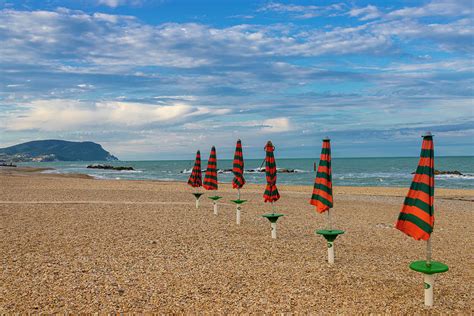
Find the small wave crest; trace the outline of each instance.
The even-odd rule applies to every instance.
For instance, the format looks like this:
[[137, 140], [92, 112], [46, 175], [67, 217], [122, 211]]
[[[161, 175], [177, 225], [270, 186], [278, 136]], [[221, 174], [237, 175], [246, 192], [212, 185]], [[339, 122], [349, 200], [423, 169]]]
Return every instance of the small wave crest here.
[[473, 180], [474, 178], [474, 174], [464, 174], [460, 175], [454, 174], [445, 174], [441, 175], [436, 175], [435, 177], [439, 179], [458, 179], [469, 180]]

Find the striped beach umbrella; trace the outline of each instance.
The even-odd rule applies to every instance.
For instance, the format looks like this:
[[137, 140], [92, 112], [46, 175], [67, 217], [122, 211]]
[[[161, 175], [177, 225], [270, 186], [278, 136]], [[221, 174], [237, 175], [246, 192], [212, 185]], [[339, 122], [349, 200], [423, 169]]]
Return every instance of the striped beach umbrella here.
[[330, 139], [326, 138], [323, 141], [319, 165], [317, 171], [316, 178], [315, 178], [313, 191], [310, 203], [315, 206], [317, 212], [322, 213], [329, 211], [329, 209], [333, 207], [332, 182], [331, 155]]
[[276, 184], [277, 180], [277, 173], [276, 164], [274, 156], [274, 152], [275, 148], [270, 140], [268, 141], [265, 147], [266, 156], [265, 159], [266, 186], [264, 194], [263, 193], [264, 202], [270, 202], [272, 206], [272, 213], [261, 215], [268, 219], [271, 223], [271, 235], [274, 240], [277, 236], [276, 229], [276, 223], [278, 219], [285, 215], [281, 214], [275, 213], [274, 204], [280, 197]]
[[431, 235], [433, 231], [434, 221], [434, 209], [433, 205], [434, 201], [434, 153], [433, 136], [429, 131], [423, 136], [423, 140], [420, 158], [414, 177], [395, 226], [399, 230], [416, 240], [422, 240], [426, 241], [426, 260], [412, 262], [409, 267], [413, 270], [424, 274], [425, 306], [432, 306], [434, 299], [433, 295], [434, 279], [435, 274], [448, 271], [448, 266], [440, 262], [431, 260]]
[[214, 146], [211, 149], [210, 156], [208, 162], [207, 169], [205, 175], [203, 186], [206, 190], [216, 190], [218, 189], [217, 168], [217, 163], [216, 150]]
[[189, 185], [196, 188], [202, 186], [202, 181], [201, 162], [201, 157], [199, 149], [196, 154], [195, 162], [193, 167], [192, 172], [188, 180], [188, 185]]
[[330, 210], [333, 206], [332, 179], [331, 152], [330, 139], [326, 137], [323, 141], [322, 146], [319, 165], [317, 169], [312, 195], [310, 200], [310, 204], [314, 205], [317, 212], [322, 213], [326, 212], [327, 216], [327, 229], [321, 230], [317, 230], [316, 233], [323, 236], [327, 240], [328, 256], [328, 263], [333, 264], [335, 256], [334, 247], [334, 242], [338, 235], [345, 233], [341, 230], [332, 229], [331, 214]]
[[264, 197], [264, 202], [270, 202], [272, 203], [277, 201], [280, 197], [276, 184], [277, 180], [277, 173], [276, 164], [273, 152], [274, 152], [274, 147], [271, 141], [268, 141], [265, 147], [266, 156], [265, 160], [265, 164], [266, 180], [267, 183], [263, 197]]
[[434, 152], [433, 139], [432, 135], [425, 135], [423, 138], [422, 148], [419, 162], [411, 185], [408, 193], [404, 201], [404, 203], [396, 224], [396, 228], [417, 240], [428, 240], [433, 230], [434, 220], [434, 209], [433, 205], [434, 199]]
[[237, 141], [234, 157], [232, 173], [233, 171], [234, 177], [232, 183], [233, 188], [238, 190], [237, 196], [237, 200], [232, 200], [236, 205], [236, 222], [239, 226], [241, 219], [241, 205], [247, 201], [245, 200], [240, 200], [240, 189], [245, 185], [245, 180], [243, 175], [244, 171], [244, 164], [242, 148], [241, 141], [239, 138]]
[[244, 170], [244, 162], [241, 141], [240, 138], [237, 142], [234, 157], [233, 163], [233, 167], [232, 171], [234, 175], [233, 182], [232, 180], [232, 185], [234, 189], [238, 189], [242, 188], [245, 183], [245, 180], [243, 176]]
[[[214, 146], [211, 149], [211, 151], [205, 176], [203, 186], [207, 190], [218, 190], [217, 167], [217, 163], [216, 150]], [[213, 201], [213, 206], [214, 214], [217, 215], [218, 213], [218, 208], [217, 201], [223, 197], [215, 195], [214, 196], [207, 197]]]
[[[188, 180], [188, 185], [196, 189], [202, 186], [202, 180], [201, 161], [201, 157], [199, 149], [196, 154], [195, 162], [190, 176]], [[193, 194], [196, 200], [196, 208], [199, 208], [199, 199], [204, 194], [197, 191], [196, 190]]]

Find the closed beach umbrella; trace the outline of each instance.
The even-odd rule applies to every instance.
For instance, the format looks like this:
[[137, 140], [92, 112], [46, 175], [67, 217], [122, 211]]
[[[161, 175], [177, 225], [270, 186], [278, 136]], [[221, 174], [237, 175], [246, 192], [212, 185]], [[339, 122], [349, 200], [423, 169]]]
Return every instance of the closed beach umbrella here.
[[208, 162], [207, 169], [205, 175], [203, 186], [206, 190], [216, 190], [218, 189], [217, 168], [217, 163], [216, 150], [214, 146], [213, 146], [211, 150], [210, 155]]
[[[202, 179], [201, 164], [201, 160], [200, 151], [198, 150], [196, 154], [195, 162], [190, 176], [188, 180], [188, 185], [189, 185], [194, 188], [198, 188], [202, 186]], [[193, 193], [196, 199], [196, 208], [199, 208], [199, 200], [201, 196], [203, 193], [196, 192]]]
[[[203, 186], [206, 190], [218, 190], [217, 166], [217, 161], [216, 150], [214, 146], [211, 149], [211, 150], [205, 175]], [[214, 209], [214, 213], [216, 216], [218, 211], [217, 206], [217, 202], [221, 197], [216, 195], [209, 197], [213, 202]]]
[[233, 200], [231, 201], [237, 204], [236, 209], [236, 222], [239, 226], [240, 222], [241, 212], [241, 205], [247, 200], [240, 200], [240, 189], [245, 185], [245, 180], [243, 175], [244, 171], [244, 162], [241, 142], [240, 138], [237, 142], [234, 156], [232, 173], [233, 171], [234, 177], [232, 183], [233, 188], [238, 190], [237, 200]]
[[277, 180], [277, 173], [276, 164], [274, 156], [274, 147], [271, 141], [268, 141], [265, 147], [266, 156], [265, 161], [266, 185], [265, 191], [263, 196], [264, 198], [264, 202], [270, 202], [272, 203], [277, 201], [280, 197], [276, 184]]
[[244, 170], [244, 162], [241, 142], [240, 138], [237, 142], [235, 151], [234, 155], [233, 166], [232, 173], [233, 171], [234, 177], [232, 183], [233, 188], [238, 190], [242, 188], [245, 183], [245, 180], [243, 176]]
[[327, 229], [323, 230], [317, 230], [316, 233], [322, 235], [327, 240], [328, 254], [328, 262], [333, 265], [334, 261], [334, 242], [338, 235], [343, 234], [345, 231], [332, 229], [331, 214], [330, 210], [333, 206], [332, 181], [331, 152], [330, 139], [328, 138], [323, 139], [319, 165], [318, 166], [311, 199], [310, 204], [314, 205], [317, 212], [322, 213], [327, 212]]
[[266, 186], [264, 194], [263, 193], [264, 202], [270, 202], [272, 205], [272, 213], [261, 215], [268, 219], [271, 223], [271, 232], [272, 238], [276, 239], [276, 223], [279, 217], [283, 216], [285, 215], [281, 214], [275, 213], [274, 204], [280, 197], [276, 184], [277, 180], [277, 173], [276, 164], [274, 156], [274, 147], [271, 141], [268, 141], [265, 147], [266, 156], [265, 159]]
[[424, 273], [425, 291], [425, 305], [429, 306], [433, 306], [433, 297], [434, 275], [448, 270], [448, 266], [442, 263], [431, 260], [431, 235], [433, 231], [434, 221], [434, 153], [433, 136], [429, 132], [423, 136], [423, 140], [419, 163], [409, 190], [400, 213], [395, 227], [404, 233], [416, 240], [422, 240], [427, 241], [426, 256], [426, 260], [411, 262], [410, 268], [418, 272]]
[[200, 151], [198, 150], [196, 154], [195, 162], [193, 167], [192, 172], [188, 180], [188, 185], [189, 185], [195, 188], [203, 186], [202, 185], [202, 179], [201, 164], [201, 160]]
[[317, 169], [316, 177], [314, 183], [313, 193], [310, 202], [310, 204], [314, 205], [317, 212], [322, 213], [329, 211], [329, 209], [333, 207], [332, 184], [331, 154], [330, 141], [327, 137], [323, 141], [319, 165]]

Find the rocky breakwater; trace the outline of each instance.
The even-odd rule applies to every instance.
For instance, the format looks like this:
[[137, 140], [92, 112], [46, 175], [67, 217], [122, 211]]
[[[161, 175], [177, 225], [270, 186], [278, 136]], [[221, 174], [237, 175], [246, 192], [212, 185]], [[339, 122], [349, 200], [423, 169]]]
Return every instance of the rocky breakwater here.
[[107, 170], [124, 171], [131, 171], [135, 169], [133, 167], [121, 166], [103, 165], [99, 164], [97, 165], [88, 165], [87, 168], [92, 169], [102, 169]]

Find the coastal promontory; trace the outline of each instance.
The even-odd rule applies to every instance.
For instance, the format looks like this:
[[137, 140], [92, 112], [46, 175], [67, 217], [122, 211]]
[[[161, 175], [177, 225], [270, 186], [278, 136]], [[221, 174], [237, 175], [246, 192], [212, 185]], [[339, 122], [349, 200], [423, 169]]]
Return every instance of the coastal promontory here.
[[63, 161], [111, 161], [118, 160], [116, 157], [107, 151], [99, 144], [90, 141], [78, 142], [59, 140], [37, 140], [23, 143], [5, 148], [0, 148], [0, 162], [24, 162]]

